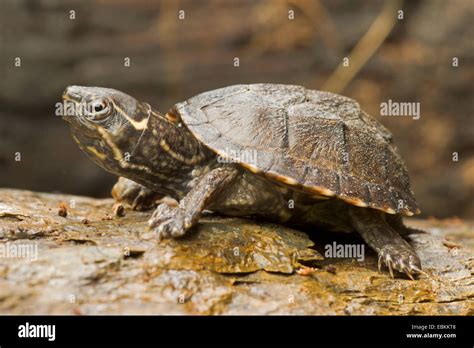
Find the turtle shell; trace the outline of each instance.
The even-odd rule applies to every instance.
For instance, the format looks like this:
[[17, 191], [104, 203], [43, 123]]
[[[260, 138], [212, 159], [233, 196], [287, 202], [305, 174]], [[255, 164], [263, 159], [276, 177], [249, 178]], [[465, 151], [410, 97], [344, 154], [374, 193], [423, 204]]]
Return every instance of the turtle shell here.
[[263, 175], [270, 179], [317, 196], [335, 197], [355, 206], [368, 207], [392, 214], [414, 215], [420, 212], [410, 187], [408, 172], [392, 141], [391, 133], [380, 123], [364, 112], [355, 100], [332, 93], [307, 89], [301, 86], [277, 84], [233, 85], [203, 93], [175, 105], [175, 109], [194, 136], [219, 156], [229, 161], [236, 162], [252, 172]]

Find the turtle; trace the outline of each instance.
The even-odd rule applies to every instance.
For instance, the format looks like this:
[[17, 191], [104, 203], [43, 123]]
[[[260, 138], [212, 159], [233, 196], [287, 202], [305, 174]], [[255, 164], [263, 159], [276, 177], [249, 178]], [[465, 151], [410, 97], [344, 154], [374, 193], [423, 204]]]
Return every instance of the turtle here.
[[113, 191], [114, 198], [131, 204], [136, 209], [147, 209], [157, 197], [172, 197], [176, 204], [164, 202], [156, 206], [148, 222], [150, 229], [156, 233], [158, 240], [183, 236], [196, 224], [205, 210], [226, 216], [238, 216], [297, 226], [308, 226], [342, 232], [358, 232], [362, 238], [378, 255], [378, 267], [385, 265], [393, 278], [393, 269], [413, 279], [422, 272], [421, 262], [414, 249], [404, 238], [417, 231], [404, 225], [403, 217], [420, 213], [410, 182], [408, 172], [388, 129], [362, 109], [356, 100], [333, 93], [308, 89], [295, 85], [261, 83], [234, 85], [204, 92], [174, 105], [165, 115], [150, 105], [115, 89], [98, 87], [68, 86], [63, 93], [63, 118], [69, 123], [73, 137], [81, 149], [97, 164], [120, 178]]

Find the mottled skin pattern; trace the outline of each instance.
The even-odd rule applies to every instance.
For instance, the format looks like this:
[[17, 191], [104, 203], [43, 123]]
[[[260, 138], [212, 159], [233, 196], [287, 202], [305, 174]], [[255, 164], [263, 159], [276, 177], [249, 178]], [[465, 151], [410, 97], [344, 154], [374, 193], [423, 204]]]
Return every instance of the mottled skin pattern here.
[[[421, 271], [421, 264], [414, 250], [401, 236], [410, 233], [410, 229], [404, 226], [400, 214], [389, 214], [396, 206], [384, 207], [373, 202], [375, 209], [358, 207], [367, 205], [356, 196], [351, 197], [342, 192], [339, 196], [326, 189], [293, 183], [291, 177], [278, 173], [263, 172], [242, 163], [228, 163], [215, 153], [216, 147], [201, 143], [183, 120], [178, 107], [163, 115], [150, 106], [116, 90], [96, 87], [69, 86], [64, 92], [63, 100], [77, 106], [84, 105], [88, 106], [87, 112], [77, 111], [62, 117], [70, 124], [73, 136], [80, 147], [95, 163], [121, 178], [114, 188], [113, 195], [117, 200], [129, 202], [135, 209], [148, 209], [154, 200], [165, 195], [173, 198], [180, 203], [175, 208], [164, 202], [157, 206], [148, 224], [157, 234], [159, 239], [182, 236], [197, 222], [203, 210], [208, 210], [225, 215], [236, 216], [250, 216], [286, 224], [318, 226], [331, 230], [347, 232], [357, 231], [362, 237], [379, 255], [379, 269], [383, 261], [393, 277], [393, 269], [406, 273], [411, 278]], [[400, 207], [400, 212], [410, 216], [411, 207], [417, 207], [409, 193], [405, 196], [408, 203]], [[305, 178], [311, 179], [306, 169]]]

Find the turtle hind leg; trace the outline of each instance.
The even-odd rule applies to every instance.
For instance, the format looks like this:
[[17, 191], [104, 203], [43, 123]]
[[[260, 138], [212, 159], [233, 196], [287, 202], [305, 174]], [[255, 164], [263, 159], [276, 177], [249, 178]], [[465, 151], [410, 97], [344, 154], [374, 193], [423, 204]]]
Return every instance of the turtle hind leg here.
[[393, 277], [393, 269], [406, 274], [410, 279], [414, 279], [413, 275], [421, 273], [421, 263], [414, 249], [401, 236], [396, 230], [385, 221], [382, 213], [372, 209], [352, 207], [349, 208], [352, 223], [356, 231], [360, 234], [367, 244], [373, 248], [377, 252], [379, 259], [378, 265], [380, 271], [382, 262], [388, 267], [391, 276]]
[[410, 227], [406, 226], [403, 222], [403, 217], [400, 215], [385, 214], [385, 219], [390, 226], [394, 229], [403, 237], [410, 236], [408, 235], [415, 234], [422, 234], [426, 233], [426, 232], [420, 229]]

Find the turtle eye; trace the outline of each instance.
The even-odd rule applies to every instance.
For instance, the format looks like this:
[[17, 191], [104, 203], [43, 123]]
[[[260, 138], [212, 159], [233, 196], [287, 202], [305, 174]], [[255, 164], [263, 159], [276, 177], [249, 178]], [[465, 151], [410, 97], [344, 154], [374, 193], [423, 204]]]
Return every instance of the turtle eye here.
[[100, 121], [105, 119], [109, 114], [109, 106], [106, 100], [95, 100], [91, 103], [90, 108], [90, 114], [91, 118], [95, 121]]
[[102, 112], [105, 108], [106, 107], [102, 104], [97, 104], [94, 106], [94, 110], [97, 114], [98, 113]]

